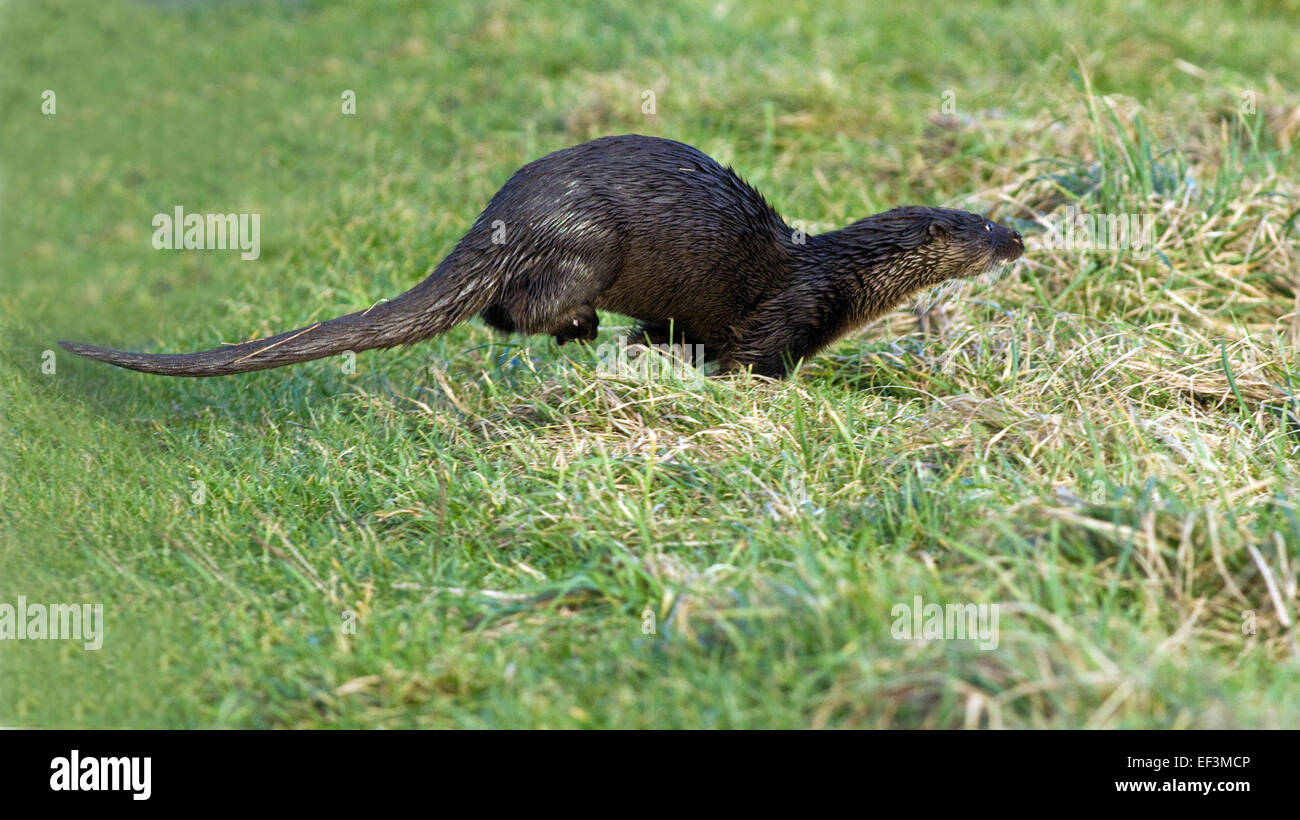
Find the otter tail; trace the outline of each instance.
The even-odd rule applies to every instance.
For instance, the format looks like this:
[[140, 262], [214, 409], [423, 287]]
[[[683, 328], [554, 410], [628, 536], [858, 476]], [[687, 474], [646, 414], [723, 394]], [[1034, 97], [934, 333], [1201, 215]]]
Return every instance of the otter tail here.
[[484, 308], [493, 299], [496, 284], [490, 274], [476, 276], [449, 263], [457, 255], [454, 251], [431, 275], [400, 296], [368, 309], [266, 338], [194, 353], [180, 354], [147, 354], [117, 350], [61, 340], [59, 344], [72, 353], [132, 370], [162, 375], [202, 377], [217, 376], [268, 369], [343, 353], [396, 346], [422, 340], [450, 329]]

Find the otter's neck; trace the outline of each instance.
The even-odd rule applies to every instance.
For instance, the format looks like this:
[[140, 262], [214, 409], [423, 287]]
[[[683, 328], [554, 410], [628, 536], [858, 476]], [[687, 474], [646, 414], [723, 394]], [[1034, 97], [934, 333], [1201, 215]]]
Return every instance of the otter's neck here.
[[905, 263], [905, 253], [898, 247], [882, 243], [862, 242], [861, 231], [852, 231], [853, 226], [844, 229], [807, 237], [803, 244], [790, 242], [793, 270], [792, 285], [824, 285], [828, 297], [847, 301], [857, 322], [865, 322], [897, 307], [918, 291], [927, 286], [920, 273]]

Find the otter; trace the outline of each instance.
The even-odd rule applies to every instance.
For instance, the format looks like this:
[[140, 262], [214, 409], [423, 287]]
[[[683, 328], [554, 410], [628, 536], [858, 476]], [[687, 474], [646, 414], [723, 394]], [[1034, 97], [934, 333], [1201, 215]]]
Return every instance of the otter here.
[[489, 325], [505, 333], [551, 334], [559, 344], [595, 339], [599, 309], [640, 320], [631, 341], [683, 343], [701, 351], [717, 373], [746, 369], [775, 379], [842, 336], [903, 302], [907, 297], [948, 280], [977, 275], [1015, 260], [1025, 251], [1020, 233], [970, 212], [932, 207], [898, 207], [827, 233], [807, 236], [788, 225], [758, 192], [735, 173], [689, 145], [662, 138], [626, 135], [600, 138], [546, 155], [520, 168], [493, 197], [466, 234], [426, 278], [401, 295], [364, 310], [266, 338], [189, 354], [143, 354], [63, 341], [58, 344], [76, 354], [142, 372], [175, 376], [216, 376], [268, 369], [342, 353], [408, 344], [440, 334], [477, 314]]

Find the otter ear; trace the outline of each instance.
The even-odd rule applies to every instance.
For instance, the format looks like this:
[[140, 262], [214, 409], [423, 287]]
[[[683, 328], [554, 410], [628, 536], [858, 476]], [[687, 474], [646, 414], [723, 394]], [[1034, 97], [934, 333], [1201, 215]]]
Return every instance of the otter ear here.
[[928, 233], [932, 239], [941, 240], [947, 239], [949, 235], [948, 228], [937, 222], [931, 222], [928, 226]]

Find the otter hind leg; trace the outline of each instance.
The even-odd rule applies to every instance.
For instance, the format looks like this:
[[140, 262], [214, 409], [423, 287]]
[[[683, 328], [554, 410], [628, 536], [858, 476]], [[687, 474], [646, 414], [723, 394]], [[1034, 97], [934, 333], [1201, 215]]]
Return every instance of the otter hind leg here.
[[622, 264], [621, 250], [612, 237], [602, 236], [575, 239], [562, 247], [538, 247], [536, 257], [527, 268], [513, 272], [508, 283], [501, 291], [492, 310], [493, 315], [484, 317], [499, 327], [509, 325], [512, 331], [524, 335], [551, 335], [560, 346], [571, 341], [593, 341], [597, 336], [599, 323], [595, 308], [601, 296], [616, 278]]
[[578, 307], [573, 313], [562, 320], [557, 328], [550, 331], [558, 345], [562, 346], [567, 342], [572, 341], [589, 342], [595, 340], [597, 336], [599, 321], [594, 307], [590, 304], [585, 304]]
[[495, 303], [486, 307], [480, 314], [480, 318], [490, 326], [500, 332], [509, 334], [515, 332], [516, 324], [509, 311], [505, 306], [499, 303]]

